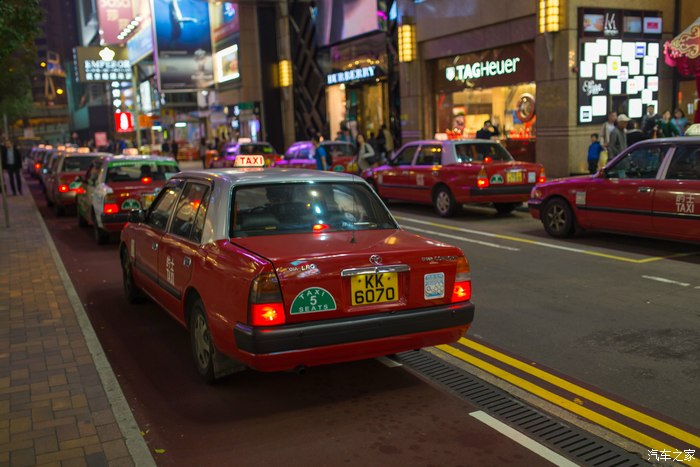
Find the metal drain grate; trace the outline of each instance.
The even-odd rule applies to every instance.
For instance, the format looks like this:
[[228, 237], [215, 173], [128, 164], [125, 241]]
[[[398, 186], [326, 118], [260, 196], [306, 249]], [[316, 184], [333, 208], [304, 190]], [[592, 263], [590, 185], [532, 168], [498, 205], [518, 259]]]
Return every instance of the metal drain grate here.
[[570, 426], [524, 404], [507, 393], [424, 351], [413, 351], [397, 354], [397, 360], [411, 369], [438, 383], [452, 392], [523, 433], [556, 451], [580, 465], [602, 467], [627, 467], [651, 465], [639, 457], [592, 435], [576, 427]]

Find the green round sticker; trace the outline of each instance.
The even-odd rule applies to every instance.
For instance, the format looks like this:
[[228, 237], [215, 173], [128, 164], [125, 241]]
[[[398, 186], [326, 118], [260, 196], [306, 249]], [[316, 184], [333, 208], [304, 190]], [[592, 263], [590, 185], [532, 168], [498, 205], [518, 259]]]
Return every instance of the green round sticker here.
[[333, 167], [333, 171], [339, 172], [343, 172], [345, 169], [343, 165], [339, 164]]
[[504, 182], [504, 181], [503, 177], [499, 174], [495, 174], [491, 177], [490, 182], [492, 184], [503, 184]]
[[141, 207], [140, 203], [138, 200], [134, 199], [127, 199], [122, 203], [121, 208], [123, 210], [127, 210], [140, 209]]
[[325, 289], [317, 287], [310, 287], [300, 292], [293, 301], [290, 311], [290, 315], [298, 314], [319, 312], [336, 310], [336, 303], [332, 295]]

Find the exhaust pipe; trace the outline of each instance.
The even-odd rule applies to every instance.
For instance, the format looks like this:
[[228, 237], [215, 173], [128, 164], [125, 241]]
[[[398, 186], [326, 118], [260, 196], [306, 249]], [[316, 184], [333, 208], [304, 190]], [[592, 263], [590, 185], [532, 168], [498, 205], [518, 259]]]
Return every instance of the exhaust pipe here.
[[307, 369], [308, 368], [304, 365], [298, 365], [294, 370], [295, 373], [299, 375], [303, 375], [306, 373]]

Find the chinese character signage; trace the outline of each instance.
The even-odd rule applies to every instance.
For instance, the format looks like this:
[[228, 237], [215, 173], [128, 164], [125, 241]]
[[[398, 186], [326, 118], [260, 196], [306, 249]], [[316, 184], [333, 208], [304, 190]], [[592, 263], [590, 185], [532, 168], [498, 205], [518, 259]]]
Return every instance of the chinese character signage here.
[[98, 14], [100, 41], [100, 45], [123, 45], [126, 39], [119, 39], [118, 36], [123, 29], [134, 19], [132, 0], [97, 0], [96, 4]]
[[85, 83], [94, 82], [127, 81], [132, 80], [131, 67], [124, 47], [76, 47], [74, 50], [74, 60], [77, 65], [78, 81]]
[[158, 81], [159, 87], [162, 92], [192, 91], [210, 86], [213, 82], [213, 65], [211, 45], [209, 13], [209, 3], [198, 0], [152, 0], [152, 9], [156, 40]]

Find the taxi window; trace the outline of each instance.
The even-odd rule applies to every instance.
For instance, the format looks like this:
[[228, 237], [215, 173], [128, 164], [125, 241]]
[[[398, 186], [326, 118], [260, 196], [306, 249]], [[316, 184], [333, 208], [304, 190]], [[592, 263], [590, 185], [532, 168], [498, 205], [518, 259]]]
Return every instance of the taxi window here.
[[666, 175], [666, 179], [685, 180], [700, 180], [700, 146], [688, 145], [682, 145], [677, 148], [672, 159]]
[[134, 182], [139, 181], [144, 177], [149, 177], [156, 181], [163, 181], [167, 180], [179, 171], [177, 164], [157, 161], [137, 160], [135, 161], [124, 161], [110, 162], [107, 170], [106, 183], [115, 182]]
[[203, 197], [199, 208], [197, 214], [191, 235], [190, 236], [191, 240], [197, 243], [201, 242], [202, 235], [206, 218], [210, 196], [210, 190], [208, 190]]
[[354, 156], [354, 148], [351, 144], [337, 143], [322, 144], [326, 151], [330, 152], [334, 157], [339, 156]]
[[441, 157], [442, 149], [441, 145], [425, 145], [421, 147], [417, 157], [415, 165], [425, 166], [440, 165], [441, 163]]
[[146, 224], [158, 230], [165, 230], [173, 207], [182, 189], [180, 186], [174, 185], [170, 185], [165, 188], [152, 205], [146, 220]]
[[461, 163], [482, 162], [488, 157], [492, 161], [514, 161], [513, 157], [509, 154], [505, 148], [499, 144], [487, 143], [455, 143], [455, 156], [457, 161]]
[[668, 147], [656, 146], [645, 146], [628, 153], [621, 159], [612, 166], [606, 169], [607, 178], [651, 179], [656, 178], [658, 170], [664, 157], [667, 152]]
[[201, 184], [190, 183], [185, 188], [183, 194], [178, 202], [173, 219], [168, 231], [173, 234], [185, 238], [189, 238], [193, 227], [195, 223], [195, 219], [199, 210], [203, 200], [207, 193], [208, 187]]
[[60, 159], [60, 154], [56, 153], [57, 154], [53, 154], [49, 163], [48, 168], [50, 172], [55, 172], [56, 169], [58, 165], [58, 163]]
[[86, 171], [91, 164], [93, 160], [97, 159], [97, 156], [81, 156], [77, 157], [66, 157], [63, 163], [62, 172], [82, 172]]
[[230, 231], [230, 237], [240, 237], [297, 233], [330, 232], [358, 230], [389, 229], [398, 228], [385, 207], [370, 188], [362, 183], [277, 183], [268, 185], [242, 186], [235, 189]]
[[392, 159], [392, 165], [411, 165], [418, 146], [412, 145], [414, 146], [409, 146], [405, 148], [398, 153], [395, 158]]
[[241, 144], [239, 147], [239, 154], [246, 155], [269, 154], [275, 152], [271, 145], [255, 144]]

